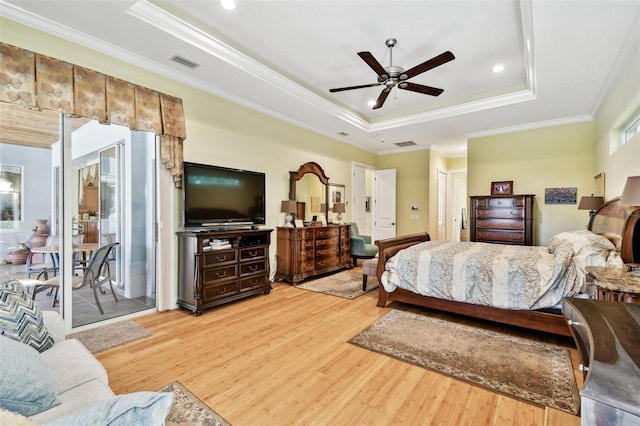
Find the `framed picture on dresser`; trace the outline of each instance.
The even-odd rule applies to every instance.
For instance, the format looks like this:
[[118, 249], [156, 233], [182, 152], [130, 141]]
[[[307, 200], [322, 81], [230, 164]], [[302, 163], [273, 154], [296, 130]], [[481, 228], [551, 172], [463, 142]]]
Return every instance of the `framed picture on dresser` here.
[[513, 195], [513, 181], [498, 181], [491, 183], [491, 195]]

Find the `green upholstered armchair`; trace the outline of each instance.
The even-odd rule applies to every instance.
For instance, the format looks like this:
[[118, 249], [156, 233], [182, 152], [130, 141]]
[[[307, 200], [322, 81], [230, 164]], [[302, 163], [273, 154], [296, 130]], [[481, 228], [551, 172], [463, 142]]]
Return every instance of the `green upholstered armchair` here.
[[351, 249], [351, 256], [355, 267], [358, 258], [367, 259], [374, 258], [378, 252], [378, 247], [371, 242], [371, 237], [366, 235], [360, 235], [357, 225], [350, 221]]

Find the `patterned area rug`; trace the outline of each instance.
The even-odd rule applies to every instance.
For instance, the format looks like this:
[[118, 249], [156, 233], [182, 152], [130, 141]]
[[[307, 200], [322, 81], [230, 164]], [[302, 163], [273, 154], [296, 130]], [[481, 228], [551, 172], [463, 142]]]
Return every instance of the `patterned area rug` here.
[[183, 425], [194, 426], [224, 426], [231, 425], [224, 418], [211, 409], [183, 386], [179, 382], [175, 381], [158, 390], [158, 392], [173, 392], [174, 398], [172, 406], [165, 420], [165, 426]]
[[570, 356], [568, 350], [524, 339], [397, 310], [392, 310], [349, 341], [353, 344], [382, 353], [487, 389], [540, 406], [547, 406], [573, 414], [578, 414], [579, 398]]
[[367, 289], [364, 293], [362, 290], [362, 279], [363, 281], [362, 268], [357, 268], [349, 269], [338, 273], [306, 281], [296, 286], [296, 288], [327, 294], [349, 299], [353, 299], [378, 288], [377, 278], [374, 276], [368, 276]]
[[66, 338], [78, 338], [91, 353], [101, 352], [107, 349], [147, 337], [153, 334], [135, 322], [130, 320], [126, 320], [71, 334], [66, 336]]

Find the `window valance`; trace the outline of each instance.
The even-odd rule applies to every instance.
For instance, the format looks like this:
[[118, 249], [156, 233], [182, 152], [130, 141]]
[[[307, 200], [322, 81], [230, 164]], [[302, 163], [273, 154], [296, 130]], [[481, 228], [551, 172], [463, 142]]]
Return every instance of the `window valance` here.
[[182, 100], [177, 98], [82, 67], [0, 42], [0, 102], [19, 104], [32, 109], [59, 111], [77, 117], [94, 119], [104, 124], [116, 124], [126, 126], [133, 130], [149, 131], [161, 136], [161, 161], [171, 173], [176, 187], [181, 188], [182, 182], [183, 141], [187, 138]]

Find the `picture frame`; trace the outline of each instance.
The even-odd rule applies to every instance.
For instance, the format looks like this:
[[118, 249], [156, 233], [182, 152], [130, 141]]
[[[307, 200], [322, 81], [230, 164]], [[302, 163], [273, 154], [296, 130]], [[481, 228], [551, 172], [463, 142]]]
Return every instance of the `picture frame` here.
[[334, 203], [346, 203], [345, 190], [345, 185], [339, 184], [329, 184], [329, 210], [332, 211]]
[[545, 204], [577, 204], [577, 187], [562, 187], [560, 188], [545, 188]]
[[491, 195], [513, 195], [513, 181], [496, 181], [491, 183]]

